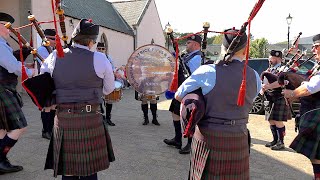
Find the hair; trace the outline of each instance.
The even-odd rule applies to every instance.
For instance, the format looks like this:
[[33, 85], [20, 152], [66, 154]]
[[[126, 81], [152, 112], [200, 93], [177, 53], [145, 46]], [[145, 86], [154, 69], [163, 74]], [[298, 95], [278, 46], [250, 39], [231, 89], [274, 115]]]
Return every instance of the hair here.
[[[222, 43], [221, 48], [220, 59], [223, 59], [226, 53], [227, 53], [227, 49]], [[244, 51], [245, 51], [247, 46], [244, 47], [236, 52], [235, 51], [233, 56], [243, 56]]]
[[89, 38], [85, 38], [83, 39], [74, 39], [74, 42], [81, 45], [88, 46], [92, 40], [94, 43], [94, 40]]

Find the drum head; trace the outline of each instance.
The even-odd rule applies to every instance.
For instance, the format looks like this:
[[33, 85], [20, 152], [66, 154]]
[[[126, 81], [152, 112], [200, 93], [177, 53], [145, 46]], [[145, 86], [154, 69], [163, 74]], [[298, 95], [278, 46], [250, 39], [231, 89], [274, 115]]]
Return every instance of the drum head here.
[[115, 89], [118, 90], [116, 89], [121, 89], [122, 85], [122, 83], [118, 81], [114, 81], [115, 85]]
[[157, 45], [153, 45], [149, 44], [151, 45], [146, 45], [139, 48], [134, 52], [132, 54], [129, 59], [126, 67], [127, 77], [129, 82], [137, 92], [148, 95], [158, 95], [166, 91], [169, 87], [171, 83], [173, 76], [175, 64], [175, 59], [169, 51], [165, 48], [161, 46]]

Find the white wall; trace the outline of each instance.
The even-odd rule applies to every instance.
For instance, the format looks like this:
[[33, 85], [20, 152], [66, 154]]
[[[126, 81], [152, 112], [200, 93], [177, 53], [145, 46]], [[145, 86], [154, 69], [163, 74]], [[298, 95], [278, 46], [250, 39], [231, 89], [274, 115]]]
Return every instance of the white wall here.
[[[115, 66], [120, 66], [126, 64], [128, 59], [133, 51], [133, 37], [129, 35], [111, 30], [100, 26], [100, 30], [98, 40], [99, 42], [101, 36], [103, 32], [106, 34], [108, 42], [109, 49], [109, 53], [113, 59]], [[32, 0], [32, 9], [34, 16], [40, 20], [38, 21], [46, 21], [53, 20], [53, 17], [51, 7], [51, 0]], [[67, 35], [69, 37], [68, 41], [69, 41], [74, 28], [78, 24], [79, 20], [77, 19], [73, 19], [69, 17], [66, 17], [65, 20]], [[41, 25], [43, 29], [50, 28], [54, 28], [53, 22], [49, 24], [43, 24]], [[59, 24], [58, 22], [59, 35], [61, 36], [61, 33]], [[73, 22], [73, 27], [70, 22], [70, 18]], [[95, 46], [94, 49], [95, 51]]]
[[137, 29], [137, 48], [144, 45], [149, 44], [150, 44], [152, 39], [154, 39], [155, 44], [162, 45], [160, 46], [165, 46], [165, 38], [163, 34], [163, 30], [161, 24], [157, 9], [156, 8], [155, 2], [156, 1], [152, 0], [150, 4], [148, 9], [146, 11], [141, 22]]
[[[16, 13], [19, 12], [20, 6], [19, 0], [13, 0], [7, 1], [1, 0], [0, 11], [11, 15], [11, 16], [15, 18], [15, 22], [13, 23], [13, 27], [19, 27], [20, 25], [20, 15]], [[13, 49], [18, 49], [19, 47], [17, 43], [13, 40], [11, 38], [7, 40]], [[13, 37], [17, 38], [13, 35]]]
[[123, 33], [121, 33], [105, 28], [101, 27], [103, 28], [100, 28], [99, 37], [98, 39], [100, 40], [100, 36], [102, 35], [103, 31], [107, 37], [108, 43], [108, 48], [109, 54], [112, 58], [115, 66], [118, 67], [122, 65], [126, 65], [129, 58], [133, 51], [134, 41], [133, 36], [128, 35]]

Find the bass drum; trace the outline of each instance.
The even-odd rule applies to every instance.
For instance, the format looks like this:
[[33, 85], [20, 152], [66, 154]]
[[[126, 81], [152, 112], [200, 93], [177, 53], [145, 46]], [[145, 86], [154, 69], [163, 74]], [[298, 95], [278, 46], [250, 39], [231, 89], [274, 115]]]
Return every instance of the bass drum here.
[[128, 80], [132, 87], [138, 92], [142, 94], [152, 96], [161, 94], [165, 92], [169, 87], [173, 78], [173, 76], [175, 65], [175, 59], [171, 53], [165, 48], [158, 45], [150, 44], [141, 47], [134, 51], [128, 60], [126, 67], [126, 72]]

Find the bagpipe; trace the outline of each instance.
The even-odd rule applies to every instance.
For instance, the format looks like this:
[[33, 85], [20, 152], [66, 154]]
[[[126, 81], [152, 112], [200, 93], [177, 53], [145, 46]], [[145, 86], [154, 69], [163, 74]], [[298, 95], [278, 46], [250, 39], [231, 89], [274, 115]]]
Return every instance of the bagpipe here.
[[[57, 27], [56, 12], [59, 16], [59, 19], [61, 30], [63, 34], [62, 40], [67, 41], [67, 37], [65, 34], [65, 30], [63, 10], [61, 8], [61, 0], [51, 0], [52, 10], [54, 21], [40, 22], [29, 12], [28, 20], [32, 23], [17, 28], [13, 28], [10, 22], [6, 23], [4, 26], [18, 38], [18, 40], [14, 40], [19, 44], [20, 50], [14, 52], [14, 56], [21, 60], [22, 66], [22, 72], [21, 81], [22, 86], [26, 91], [31, 98], [34, 104], [41, 110], [45, 107], [52, 105], [47, 103], [49, 101], [51, 102], [52, 95], [55, 89], [54, 81], [49, 73], [42, 74], [29, 78], [26, 72], [24, 62], [26, 57], [31, 53], [43, 63], [44, 61], [43, 57], [40, 56], [35, 48], [20, 34], [19, 29], [31, 26], [35, 27], [36, 30], [42, 40], [42, 44], [47, 48], [48, 52], [51, 52], [51, 49], [47, 47], [49, 47], [50, 43], [45, 36], [40, 24], [45, 23], [54, 23], [55, 28], [56, 32], [55, 39], [56, 37], [56, 49], [58, 58], [64, 56], [63, 50], [58, 33]], [[29, 41], [32, 42], [32, 39]]]
[[[303, 81], [307, 81], [319, 71], [320, 67], [319, 63], [316, 65], [312, 68], [313, 69], [307, 71], [306, 74], [297, 73], [296, 70], [297, 69], [289, 69], [289, 71], [280, 73], [277, 80], [280, 85], [285, 87], [287, 89], [293, 90], [300, 86]], [[310, 57], [302, 63], [297, 65], [296, 67], [298, 68], [302, 66], [303, 64], [307, 62], [315, 56], [316, 55], [313, 55]]]
[[[201, 120], [205, 113], [205, 103], [203, 95], [201, 89], [198, 89], [188, 94], [183, 98], [181, 102], [180, 115], [180, 119], [182, 123], [182, 127], [184, 128], [183, 137], [191, 137], [195, 130], [195, 125]], [[180, 66], [176, 65], [176, 78], [178, 78], [178, 83], [179, 85], [192, 74], [189, 69], [185, 63], [183, 59], [184, 54], [180, 55], [179, 54], [177, 39], [174, 39], [172, 27], [167, 27], [166, 32], [172, 41], [173, 47], [175, 51], [175, 55], [176, 59], [179, 59], [179, 65]], [[206, 21], [203, 25], [203, 30], [201, 33], [205, 34], [202, 40], [201, 53], [201, 65], [205, 64], [205, 58], [207, 43], [207, 35], [210, 24]], [[169, 99], [168, 97], [173, 98], [174, 93], [167, 91], [165, 96]], [[184, 39], [192, 36], [196, 34], [192, 34], [179, 39]], [[178, 77], [177, 76], [180, 74], [180, 76]], [[195, 33], [198, 34], [200, 33]]]
[[[263, 82], [265, 78], [269, 83], [277, 82], [278, 76], [281, 72], [294, 71], [295, 71], [294, 66], [296, 66], [299, 61], [305, 54], [303, 52], [297, 59], [296, 57], [300, 54], [296, 53], [291, 59], [275, 72], [272, 73], [268, 71], [271, 68], [269, 67], [267, 71], [262, 72], [260, 76], [260, 77]], [[292, 50], [296, 47], [297, 47], [298, 40], [300, 37], [302, 33], [300, 32], [298, 36], [296, 38], [290, 49], [289, 49], [284, 57], [284, 58], [288, 57], [288, 56]]]
[[[201, 88], [196, 90], [188, 94], [181, 100], [180, 117], [180, 121], [182, 121], [182, 125], [184, 129], [183, 136], [186, 137], [191, 137], [195, 131], [195, 127], [201, 120], [204, 116], [206, 111], [206, 106]], [[246, 30], [247, 25], [249, 25], [249, 34], [250, 32], [250, 27], [251, 21], [255, 16], [258, 12], [262, 6], [265, 0], [259, 0], [255, 5], [251, 12], [247, 22], [245, 22], [241, 28], [240, 32], [236, 34], [237, 36], [233, 40], [228, 48], [226, 58], [224, 58], [225, 62], [230, 61], [230, 59], [234, 54], [235, 49], [239, 43], [242, 35]], [[202, 60], [201, 64], [209, 64], [205, 60], [205, 56], [207, 41], [206, 42], [208, 32], [211, 32], [223, 34], [227, 34], [227, 32], [223, 32], [211, 31], [208, 30], [210, 26], [209, 23], [203, 23], [203, 31], [202, 31], [194, 34], [198, 34], [204, 33], [204, 37], [202, 43], [201, 49], [202, 55]], [[179, 63], [181, 61], [179, 55], [178, 40], [184, 39], [189, 37], [195, 35], [193, 34], [175, 39], [173, 38], [172, 29], [170, 31], [166, 31], [172, 41], [175, 52], [176, 57], [176, 61], [179, 59]], [[175, 73], [175, 75], [172, 83], [169, 89], [170, 91], [174, 92], [177, 90], [178, 66], [176, 62]], [[245, 94], [245, 85], [242, 85], [240, 88], [241, 93], [239, 93], [239, 96]], [[238, 100], [238, 105], [240, 106], [244, 104], [244, 98]], [[248, 59], [249, 47], [247, 47], [247, 54], [246, 58]], [[184, 68], [182, 62], [180, 67]]]

